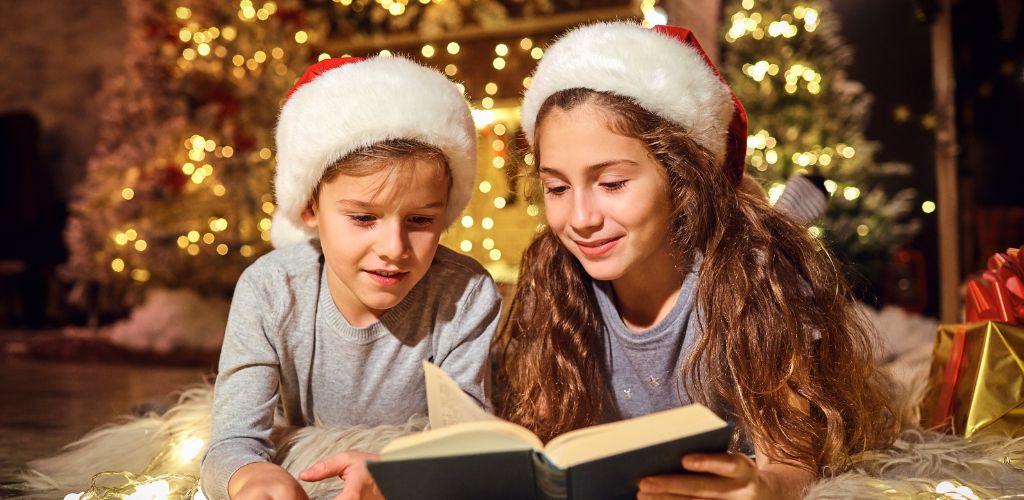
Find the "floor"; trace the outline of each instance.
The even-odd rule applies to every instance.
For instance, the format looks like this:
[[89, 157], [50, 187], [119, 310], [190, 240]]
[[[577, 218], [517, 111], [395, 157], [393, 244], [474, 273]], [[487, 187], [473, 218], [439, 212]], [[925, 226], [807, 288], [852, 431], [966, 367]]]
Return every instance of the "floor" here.
[[188, 385], [203, 381], [205, 373], [199, 368], [158, 367], [142, 365], [35, 361], [10, 355], [0, 349], [0, 497], [4, 497], [2, 484], [11, 482], [16, 472], [30, 460], [54, 454], [64, 445], [80, 437], [91, 429], [108, 422], [120, 415], [144, 413], [149, 410], [161, 410], [174, 401], [172, 392]]

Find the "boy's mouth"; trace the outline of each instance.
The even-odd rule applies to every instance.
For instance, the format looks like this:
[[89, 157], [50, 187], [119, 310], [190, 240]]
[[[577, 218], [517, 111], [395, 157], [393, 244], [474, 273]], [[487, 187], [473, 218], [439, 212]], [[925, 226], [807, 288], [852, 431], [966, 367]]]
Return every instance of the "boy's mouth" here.
[[390, 286], [399, 283], [409, 272], [398, 271], [376, 270], [366, 270], [367, 273], [372, 280], [376, 283], [383, 286]]

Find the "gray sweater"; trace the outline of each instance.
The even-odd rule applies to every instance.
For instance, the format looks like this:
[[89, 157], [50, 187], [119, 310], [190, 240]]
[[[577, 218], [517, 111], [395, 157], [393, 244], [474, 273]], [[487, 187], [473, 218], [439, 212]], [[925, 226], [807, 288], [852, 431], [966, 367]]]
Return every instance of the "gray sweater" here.
[[201, 487], [210, 500], [227, 498], [227, 480], [241, 467], [251, 463], [272, 460], [275, 452], [270, 437], [275, 412], [280, 406], [289, 425], [306, 426], [319, 422], [331, 426], [399, 424], [427, 412], [421, 360], [431, 360], [452, 376], [468, 394], [489, 410], [489, 344], [498, 322], [501, 299], [494, 282], [475, 260], [440, 246], [428, 272], [401, 302], [368, 328], [352, 327], [336, 308], [327, 286], [322, 253], [316, 240], [279, 249], [260, 258], [241, 275], [234, 293], [216, 381], [211, 441], [201, 467]]

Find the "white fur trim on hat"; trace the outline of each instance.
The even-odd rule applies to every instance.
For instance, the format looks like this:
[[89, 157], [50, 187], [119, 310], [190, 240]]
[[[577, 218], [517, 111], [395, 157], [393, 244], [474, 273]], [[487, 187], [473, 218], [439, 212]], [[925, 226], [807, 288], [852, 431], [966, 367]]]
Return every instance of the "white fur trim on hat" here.
[[389, 139], [414, 139], [437, 147], [446, 155], [453, 179], [444, 217], [446, 227], [466, 207], [473, 189], [476, 166], [476, 132], [467, 102], [456, 85], [441, 74], [400, 57], [376, 57], [362, 61], [348, 63], [326, 71], [294, 91], [282, 107], [276, 131], [277, 163], [275, 186], [277, 209], [271, 228], [271, 240], [276, 248], [316, 236], [316, 231], [305, 225], [300, 217], [327, 167], [355, 150]]
[[729, 125], [735, 111], [730, 90], [707, 65], [697, 50], [677, 39], [630, 22], [610, 22], [579, 27], [567, 33], [547, 49], [533, 76], [531, 86], [525, 93], [521, 111], [521, 123], [527, 139], [534, 145], [537, 113], [546, 99], [558, 91], [576, 88], [584, 88], [612, 93], [631, 98], [643, 108], [685, 127], [695, 140], [720, 160], [725, 158]]

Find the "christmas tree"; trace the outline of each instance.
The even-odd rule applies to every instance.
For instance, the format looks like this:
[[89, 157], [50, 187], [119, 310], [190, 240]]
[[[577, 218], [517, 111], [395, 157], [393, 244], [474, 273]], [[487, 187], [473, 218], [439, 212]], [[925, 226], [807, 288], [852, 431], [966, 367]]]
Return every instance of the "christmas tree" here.
[[108, 312], [139, 303], [145, 287], [188, 288], [204, 293], [229, 293], [242, 269], [269, 248], [268, 231], [274, 206], [271, 192], [273, 132], [281, 98], [310, 61], [310, 43], [323, 35], [327, 25], [303, 9], [301, 2], [210, 2], [195, 0], [124, 0], [129, 25], [124, 74], [106, 87], [101, 137], [72, 205], [65, 237], [71, 254], [65, 275], [75, 284], [72, 296], [94, 311]]
[[748, 172], [763, 183], [773, 201], [781, 194], [785, 180], [797, 170], [825, 176], [826, 187], [833, 196], [824, 220], [809, 229], [849, 260], [863, 263], [883, 257], [918, 232], [919, 221], [909, 218], [915, 193], [908, 188], [891, 194], [882, 186], [885, 179], [909, 174], [907, 165], [878, 163], [873, 159], [878, 146], [864, 139], [870, 97], [859, 83], [846, 79], [845, 71], [853, 55], [838, 34], [838, 22], [826, 0], [738, 0], [726, 3], [724, 29], [727, 55], [722, 70], [750, 115], [748, 143]]

